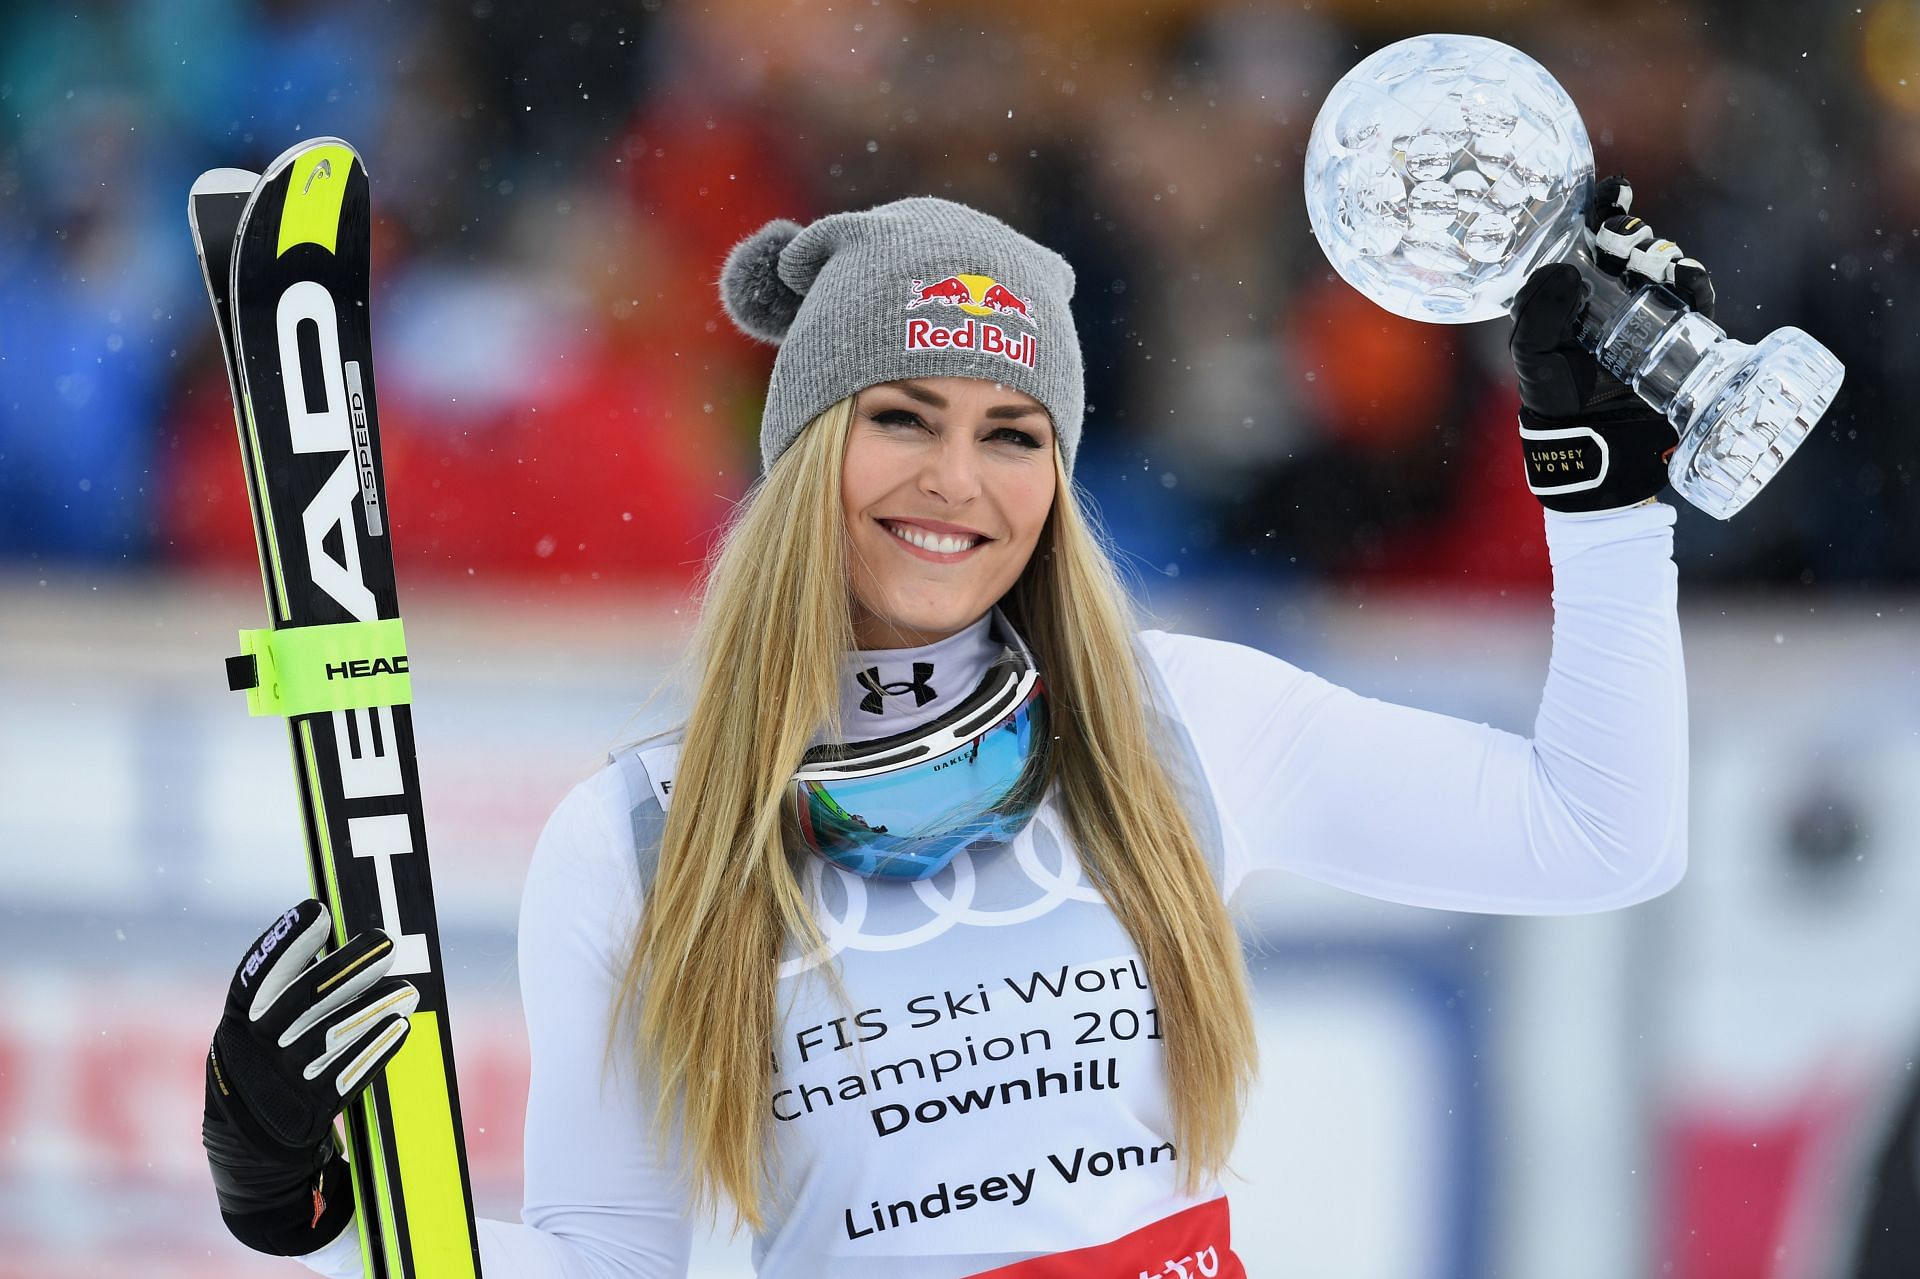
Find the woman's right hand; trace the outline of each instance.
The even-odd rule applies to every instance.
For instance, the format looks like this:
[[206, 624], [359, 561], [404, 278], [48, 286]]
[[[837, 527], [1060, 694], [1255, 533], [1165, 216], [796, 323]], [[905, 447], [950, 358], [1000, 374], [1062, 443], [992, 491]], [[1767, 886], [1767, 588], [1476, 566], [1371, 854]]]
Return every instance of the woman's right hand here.
[[345, 1162], [335, 1144], [333, 1123], [346, 1104], [395, 1054], [406, 1037], [419, 992], [404, 979], [386, 976], [395, 953], [384, 931], [371, 929], [316, 960], [332, 931], [329, 912], [310, 898], [285, 912], [255, 941], [233, 978], [207, 1060], [203, 1137], [223, 1217], [233, 1235], [253, 1249], [277, 1255], [301, 1255], [330, 1243], [351, 1218], [353, 1201]]

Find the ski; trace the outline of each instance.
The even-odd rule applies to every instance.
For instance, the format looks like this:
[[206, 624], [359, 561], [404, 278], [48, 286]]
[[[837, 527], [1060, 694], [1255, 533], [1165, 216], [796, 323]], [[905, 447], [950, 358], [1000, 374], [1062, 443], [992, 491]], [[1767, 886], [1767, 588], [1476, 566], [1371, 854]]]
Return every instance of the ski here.
[[241, 632], [242, 655], [227, 660], [229, 687], [246, 692], [250, 713], [287, 718], [314, 893], [331, 911], [335, 946], [370, 927], [384, 927], [396, 947], [393, 974], [407, 976], [421, 993], [404, 1046], [345, 1113], [360, 1243], [367, 1279], [478, 1279], [479, 1264], [415, 754], [408, 663], [398, 605], [381, 460], [368, 320], [370, 232], [368, 178], [358, 154], [339, 138], [316, 138], [285, 151], [260, 176], [240, 169], [210, 169], [191, 188], [188, 216], [226, 359], [271, 626]]

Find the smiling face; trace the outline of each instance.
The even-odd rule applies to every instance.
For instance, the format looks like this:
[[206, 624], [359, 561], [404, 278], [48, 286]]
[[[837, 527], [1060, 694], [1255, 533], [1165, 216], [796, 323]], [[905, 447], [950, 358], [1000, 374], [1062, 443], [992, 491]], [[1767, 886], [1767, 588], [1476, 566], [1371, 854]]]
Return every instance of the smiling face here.
[[1032, 397], [990, 381], [958, 377], [926, 377], [874, 385], [858, 395], [842, 473], [842, 504], [849, 535], [855, 642], [866, 649], [915, 647], [955, 634], [986, 613], [1016, 581], [1033, 553], [1053, 502], [1056, 481], [1053, 428], [1045, 410]]

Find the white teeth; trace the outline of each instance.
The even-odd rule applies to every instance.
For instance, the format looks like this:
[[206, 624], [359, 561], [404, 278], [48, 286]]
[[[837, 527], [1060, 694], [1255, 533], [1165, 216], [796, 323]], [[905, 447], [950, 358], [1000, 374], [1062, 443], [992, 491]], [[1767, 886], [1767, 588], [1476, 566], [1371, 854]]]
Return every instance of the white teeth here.
[[980, 539], [965, 535], [938, 534], [911, 526], [896, 524], [887, 524], [888, 529], [896, 536], [920, 548], [938, 553], [955, 553], [969, 549]]

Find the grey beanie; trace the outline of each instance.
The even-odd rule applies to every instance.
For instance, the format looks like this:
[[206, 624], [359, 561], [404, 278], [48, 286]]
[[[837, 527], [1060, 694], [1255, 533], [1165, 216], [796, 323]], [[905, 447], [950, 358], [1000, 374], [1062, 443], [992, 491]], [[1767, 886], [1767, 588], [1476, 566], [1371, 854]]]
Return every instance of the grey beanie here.
[[720, 292], [728, 315], [747, 335], [778, 346], [760, 431], [763, 468], [769, 468], [814, 417], [837, 401], [881, 382], [914, 377], [959, 376], [992, 380], [1034, 397], [1051, 415], [1066, 471], [1071, 473], [1085, 406], [1082, 360], [1069, 306], [1074, 284], [1072, 268], [1062, 257], [987, 214], [941, 198], [914, 196], [865, 211], [831, 214], [804, 228], [789, 220], [772, 221], [731, 249], [721, 273]]

